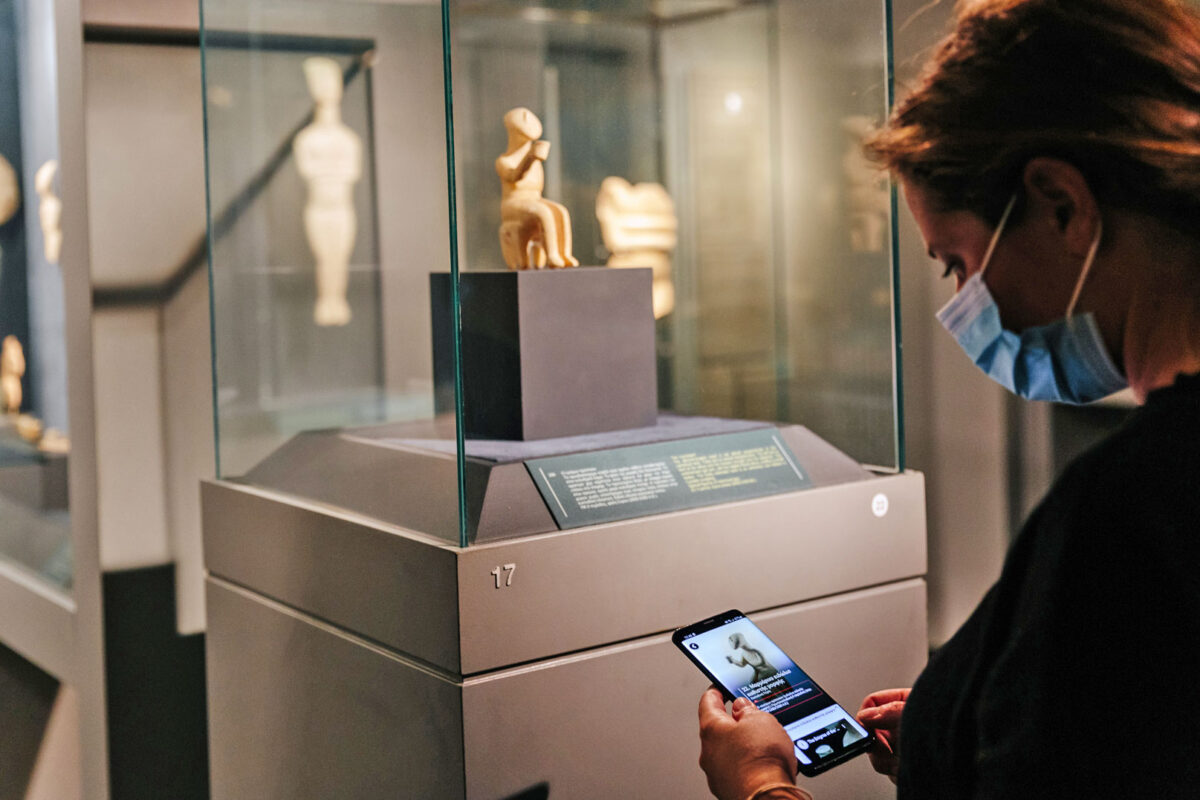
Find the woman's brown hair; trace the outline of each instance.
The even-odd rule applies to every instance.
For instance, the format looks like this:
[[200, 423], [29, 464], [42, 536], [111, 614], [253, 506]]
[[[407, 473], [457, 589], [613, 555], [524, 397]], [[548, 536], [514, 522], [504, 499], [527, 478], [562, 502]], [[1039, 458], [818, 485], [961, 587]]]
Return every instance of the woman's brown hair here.
[[967, 209], [995, 223], [1030, 158], [1043, 155], [1062, 158], [1082, 170], [1099, 202], [1147, 213], [1193, 234], [1200, 228], [1200, 20], [1192, 10], [1174, 0], [977, 0], [960, 3], [956, 29], [940, 46], [915, 89], [896, 108], [886, 126], [865, 144], [874, 161], [925, 188], [946, 209]]

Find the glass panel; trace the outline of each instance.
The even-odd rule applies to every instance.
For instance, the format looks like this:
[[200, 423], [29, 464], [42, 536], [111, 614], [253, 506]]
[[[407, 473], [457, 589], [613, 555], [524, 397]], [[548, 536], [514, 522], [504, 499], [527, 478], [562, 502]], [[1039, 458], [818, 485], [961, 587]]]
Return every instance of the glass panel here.
[[[547, 520], [525, 517], [491, 470], [530, 459], [528, 441], [560, 438], [605, 417], [591, 432], [652, 427], [660, 411], [710, 418], [708, 431], [741, 419], [800, 422], [864, 463], [899, 468], [894, 365], [890, 187], [857, 157], [857, 142], [886, 111], [885, 9], [880, 2], [625, 0], [621, 3], [448, 0], [439, 5], [324, 0], [203, 0], [219, 472], [356, 509], [464, 545], [479, 538], [544, 531]], [[576, 258], [585, 266], [650, 266], [652, 270], [508, 270], [506, 262], [565, 263]], [[645, 354], [644, 367], [594, 380], [622, 348]], [[453, 82], [444, 82], [442, 34], [451, 44]], [[455, 216], [451, 219], [448, 171], [454, 173]]]
[[[412, 490], [411, 505], [437, 506], [432, 518], [390, 520], [457, 543], [459, 531], [453, 406], [434, 408], [430, 274], [450, 267], [440, 10], [437, 5], [269, 0], [204, 0], [202, 7], [219, 472], [388, 517], [373, 505]], [[421, 494], [422, 480], [435, 482], [436, 497]]]
[[[520, 152], [525, 140], [507, 138], [504, 118], [511, 108], [529, 108], [550, 145], [549, 155], [535, 166], [545, 208], [559, 203], [569, 211], [574, 255], [584, 266], [622, 263], [654, 267], [659, 408], [676, 414], [799, 422], [864, 463], [901, 469], [894, 379], [891, 186], [860, 157], [857, 144], [887, 109], [886, 8], [877, 0], [760, 2], [460, 0], [452, 3], [454, 106], [460, 255], [467, 296], [474, 272], [505, 268], [498, 232], [511, 219], [503, 211], [497, 156]], [[565, 320], [560, 338], [576, 340], [555, 350], [563, 394], [593, 357], [575, 318]], [[473, 438], [471, 403], [488, 404], [498, 375], [466, 365], [467, 439]], [[464, 306], [464, 335], [483, 326], [469, 315], [490, 313]], [[621, 194], [601, 188], [610, 175], [628, 182]], [[628, 185], [659, 184], [670, 200], [648, 187], [630, 193]], [[613, 403], [625, 402], [622, 385], [610, 396]], [[467, 441], [466, 454], [483, 450]]]
[[782, 287], [786, 309], [786, 338], [781, 407], [787, 418], [802, 422], [864, 463], [902, 470], [901, 421], [898, 411], [896, 300], [893, 293], [896, 258], [892, 237], [891, 188], [885, 176], [875, 171], [860, 154], [860, 139], [885, 118], [888, 110], [886, 6], [877, 0], [846, 0], [837, 4], [810, 2], [780, 4], [779, 87], [782, 196]]
[[66, 340], [62, 274], [58, 262], [61, 205], [57, 198], [57, 114], [53, 6], [33, 0], [0, 0], [0, 309], [0, 545], [0, 556], [29, 570], [62, 589], [69, 589], [73, 578], [67, 488], [69, 440], [67, 408]]

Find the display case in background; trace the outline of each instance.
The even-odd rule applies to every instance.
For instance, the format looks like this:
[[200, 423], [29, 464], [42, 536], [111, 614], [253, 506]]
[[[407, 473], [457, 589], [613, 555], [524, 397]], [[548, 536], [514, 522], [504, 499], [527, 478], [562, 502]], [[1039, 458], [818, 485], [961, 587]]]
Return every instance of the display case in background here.
[[54, 75], [44, 66], [39, 50], [53, 49], [53, 42], [37, 41], [38, 34], [53, 35], [39, 10], [26, 2], [0, 4], [0, 157], [0, 276], [0, 483], [0, 557], [69, 596], [72, 580], [71, 531], [68, 501], [69, 422], [67, 405], [66, 326], [61, 265], [62, 209], [58, 176], [58, 146]]
[[[30, 795], [108, 797], [108, 767], [102, 599], [98, 536], [86, 167], [84, 132], [81, 17], [78, 0], [6, 0], [0, 3], [0, 253], [0, 433], [0, 672], [5, 693], [5, 786]], [[17, 752], [40, 754], [47, 768], [12, 758]]]
[[[888, 106], [888, 18], [886, 2], [484, 2], [414, 3], [202, 0], [219, 479], [203, 487], [213, 796], [224, 799], [260, 786], [263, 796], [677, 796], [704, 790], [694, 763], [694, 704], [704, 682], [668, 644], [670, 629], [734, 605], [750, 613], [844, 703], [914, 677], [924, 659], [924, 499], [921, 475], [905, 472], [899, 410], [892, 190], [857, 149]], [[825, 797], [886, 796], [865, 762], [838, 769], [815, 784]], [[619, 698], [663, 713], [630, 732]], [[521, 258], [552, 268], [507, 270]], [[724, 565], [754, 564], [753, 581]]]

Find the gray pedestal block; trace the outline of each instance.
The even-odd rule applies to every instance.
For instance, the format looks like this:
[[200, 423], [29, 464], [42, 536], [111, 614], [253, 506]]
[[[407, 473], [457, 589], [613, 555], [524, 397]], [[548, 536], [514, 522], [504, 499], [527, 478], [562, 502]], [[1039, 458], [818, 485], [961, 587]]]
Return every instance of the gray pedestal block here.
[[[465, 436], [472, 438], [531, 440], [652, 426], [657, 413], [657, 388], [651, 270], [592, 267], [556, 270], [470, 271], [460, 273], [461, 351]], [[454, 402], [453, 320], [450, 300], [451, 276], [443, 272], [430, 275], [436, 410], [451, 410]]]
[[[700, 798], [709, 796], [699, 767], [696, 704], [708, 681], [672, 646], [666, 633], [468, 678], [439, 671], [215, 578], [208, 590], [210, 719], [214, 800], [338, 800], [390, 798], [421, 800], [503, 800], [539, 797], [561, 800]], [[910, 684], [925, 662], [925, 585], [917, 578], [753, 614], [752, 618], [836, 699], [852, 711], [870, 691]], [[861, 757], [802, 784], [822, 800], [884, 800], [895, 796], [895, 788]]]

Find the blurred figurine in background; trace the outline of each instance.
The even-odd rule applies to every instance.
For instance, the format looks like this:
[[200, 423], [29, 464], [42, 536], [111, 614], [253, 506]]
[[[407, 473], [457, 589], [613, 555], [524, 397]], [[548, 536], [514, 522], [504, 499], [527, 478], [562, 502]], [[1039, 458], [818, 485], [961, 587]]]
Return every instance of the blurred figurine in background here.
[[[4, 225], [14, 216], [20, 204], [20, 195], [17, 175], [9, 161], [0, 154], [0, 225]], [[0, 247], [0, 269], [2, 269], [3, 251]]]
[[39, 219], [43, 237], [43, 247], [45, 260], [52, 264], [58, 264], [60, 258], [63, 236], [61, 227], [62, 203], [55, 193], [54, 181], [58, 168], [57, 160], [52, 159], [45, 162], [37, 171], [34, 179], [35, 189], [40, 198], [39, 209]]
[[15, 416], [14, 427], [18, 435], [23, 439], [34, 445], [38, 444], [42, 437], [44, 432], [44, 426], [41, 420], [31, 414], [20, 414]]
[[572, 255], [572, 238], [569, 212], [561, 204], [542, 198], [545, 181], [543, 163], [549, 155], [550, 142], [540, 139], [543, 129], [537, 117], [527, 108], [515, 108], [503, 117], [508, 136], [507, 151], [494, 162], [502, 184], [500, 240], [503, 257], [509, 269], [540, 269], [549, 266], [555, 268], [578, 266], [578, 262]]
[[867, 116], [853, 115], [842, 119], [842, 129], [847, 135], [847, 149], [842, 159], [843, 173], [847, 186], [846, 201], [851, 251], [858, 253], [878, 253], [883, 251], [891, 205], [888, 174], [876, 168], [863, 153], [863, 142], [876, 131], [876, 124]]
[[608, 267], [650, 267], [653, 271], [653, 311], [656, 319], [661, 319], [672, 311], [675, 303], [670, 254], [677, 242], [677, 221], [673, 201], [663, 186], [656, 183], [641, 183], [633, 185], [621, 177], [609, 176], [601, 184], [596, 203], [596, 215], [600, 223], [604, 244], [610, 253]]
[[308, 186], [308, 199], [303, 216], [309, 244], [315, 258], [317, 297], [314, 310], [314, 321], [321, 326], [345, 325], [351, 320], [351, 311], [346, 298], [350, 258], [354, 248], [357, 226], [352, 191], [362, 172], [362, 148], [359, 136], [341, 121], [340, 105], [343, 91], [342, 70], [336, 61], [323, 57], [311, 57], [302, 62], [309, 91], [315, 103], [314, 121], [297, 134], [294, 145], [298, 169]]
[[70, 452], [70, 440], [64, 433], [56, 428], [45, 428], [36, 442], [38, 450], [44, 453], [62, 454], [66, 454]]
[[18, 181], [16, 173], [9, 161], [0, 154], [0, 225], [4, 224], [14, 216], [20, 204], [20, 195]]
[[0, 346], [0, 409], [6, 414], [18, 414], [23, 400], [22, 385], [21, 381], [27, 369], [22, 346], [15, 335], [7, 335]]

